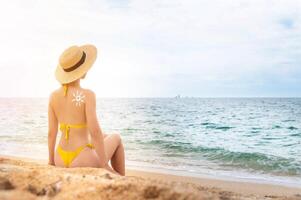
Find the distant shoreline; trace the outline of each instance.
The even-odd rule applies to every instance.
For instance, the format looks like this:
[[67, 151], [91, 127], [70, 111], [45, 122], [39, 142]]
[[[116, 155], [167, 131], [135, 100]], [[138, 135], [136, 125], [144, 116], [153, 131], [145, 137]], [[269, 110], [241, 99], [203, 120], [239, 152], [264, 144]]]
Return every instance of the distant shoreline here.
[[[282, 96], [284, 97], [278, 96], [279, 97], [267, 96], [258, 96], [260, 97], [252, 96], [247, 96], [243, 97], [235, 96], [224, 97], [224, 96], [217, 97], [213, 97], [189, 96], [184, 96], [176, 97], [178, 96], [159, 97], [104, 97], [98, 96], [97, 99], [300, 99], [301, 97], [301, 96], [294, 97]], [[25, 97], [19, 96], [21, 97], [0, 97], [0, 99], [47, 99], [48, 101], [48, 97]]]

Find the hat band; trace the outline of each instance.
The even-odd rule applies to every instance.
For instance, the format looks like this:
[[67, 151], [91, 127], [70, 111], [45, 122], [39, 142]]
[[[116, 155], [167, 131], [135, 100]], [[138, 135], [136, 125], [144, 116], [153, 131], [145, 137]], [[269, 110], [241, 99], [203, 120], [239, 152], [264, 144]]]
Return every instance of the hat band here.
[[84, 63], [86, 56], [85, 52], [83, 50], [83, 54], [81, 58], [78, 63], [77, 63], [71, 67], [64, 69], [64, 68], [62, 69], [66, 72], [70, 72], [76, 69]]

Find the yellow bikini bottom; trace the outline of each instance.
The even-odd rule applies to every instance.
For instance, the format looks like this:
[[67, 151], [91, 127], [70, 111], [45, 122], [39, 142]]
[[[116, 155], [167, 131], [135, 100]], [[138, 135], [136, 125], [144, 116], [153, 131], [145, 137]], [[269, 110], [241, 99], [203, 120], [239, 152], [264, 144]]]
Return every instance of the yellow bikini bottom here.
[[79, 147], [74, 151], [66, 151], [61, 148], [61, 146], [58, 146], [57, 151], [59, 155], [64, 163], [65, 167], [69, 167], [72, 162], [80, 153], [85, 147], [88, 147], [92, 149], [94, 148], [92, 144], [86, 144], [86, 145]]

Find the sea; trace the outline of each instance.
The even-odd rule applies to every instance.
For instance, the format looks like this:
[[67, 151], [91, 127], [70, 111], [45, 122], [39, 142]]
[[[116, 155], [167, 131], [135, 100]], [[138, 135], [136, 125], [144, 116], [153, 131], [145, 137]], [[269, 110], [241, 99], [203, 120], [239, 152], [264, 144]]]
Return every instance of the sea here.
[[[301, 187], [301, 98], [103, 98], [97, 100], [97, 114], [102, 129], [107, 133], [120, 133], [125, 147], [126, 159], [126, 168], [136, 169], [174, 174], [181, 176], [204, 177], [251, 181]], [[44, 98], [0, 98], [0, 155], [18, 156], [44, 160], [48, 160], [47, 133], [47, 112], [48, 100]]]

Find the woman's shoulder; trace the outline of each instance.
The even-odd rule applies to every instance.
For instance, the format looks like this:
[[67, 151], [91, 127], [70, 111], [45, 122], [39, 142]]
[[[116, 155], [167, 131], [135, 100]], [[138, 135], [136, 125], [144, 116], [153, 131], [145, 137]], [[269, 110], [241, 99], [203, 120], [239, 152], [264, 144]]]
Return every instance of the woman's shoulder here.
[[90, 89], [82, 88], [83, 91], [87, 98], [92, 99], [90, 98], [94, 99], [96, 95], [95, 95], [94, 91], [93, 91]]
[[56, 98], [57, 100], [58, 94], [59, 96], [61, 92], [62, 94], [62, 88], [58, 88], [54, 90], [50, 93], [49, 98], [49, 102], [53, 102]]
[[54, 90], [50, 93], [49, 98], [50, 99], [51, 99], [55, 97], [59, 92], [61, 89], [62, 88], [59, 88]]
[[[51, 102], [60, 97], [63, 96], [64, 92], [64, 90], [61, 86], [60, 88], [56, 89], [50, 93], [49, 97], [49, 101]], [[80, 88], [80, 91], [76, 90], [76, 92], [83, 94], [87, 99], [95, 99], [96, 97], [95, 93], [90, 89], [84, 88]]]

